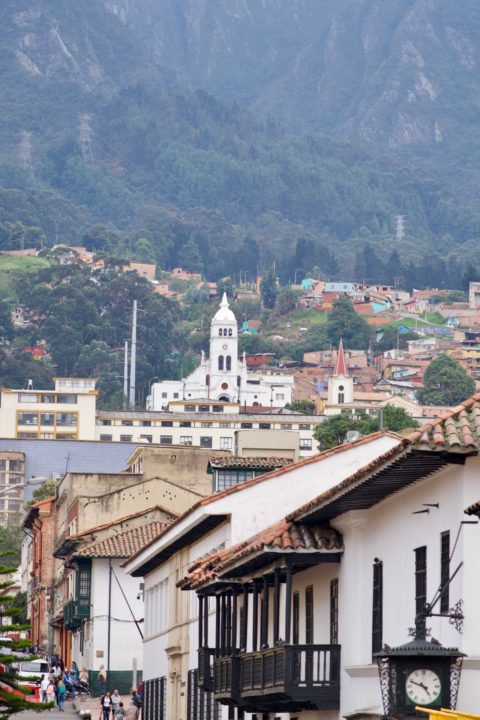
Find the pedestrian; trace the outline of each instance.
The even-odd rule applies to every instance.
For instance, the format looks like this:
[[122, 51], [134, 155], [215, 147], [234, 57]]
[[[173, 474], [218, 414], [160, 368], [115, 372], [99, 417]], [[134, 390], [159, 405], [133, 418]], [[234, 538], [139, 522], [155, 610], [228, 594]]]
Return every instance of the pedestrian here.
[[114, 720], [124, 720], [125, 716], [125, 711], [123, 702], [120, 702], [117, 709], [116, 710], [114, 716]]
[[135, 706], [139, 709], [140, 709], [142, 704], [140, 698], [135, 689], [131, 689], [131, 699]]
[[77, 663], [74, 660], [72, 663], [71, 669], [71, 673], [72, 677], [76, 680], [79, 680], [79, 671]]
[[[106, 691], [104, 695], [102, 696], [101, 701], [101, 705], [103, 716], [103, 720], [109, 720], [110, 713], [112, 705], [110, 693], [109, 691]], [[99, 720], [102, 720], [102, 716], [101, 716]]]
[[[46, 693], [47, 695], [47, 702], [50, 703], [54, 703], [55, 701], [55, 686], [52, 678], [50, 678], [49, 683], [47, 687]], [[52, 707], [51, 710], [53, 709]]]
[[48, 675], [44, 674], [40, 685], [41, 695], [41, 702], [45, 704], [46, 703], [48, 702], [47, 695], [47, 689], [50, 683], [50, 679]]
[[64, 708], [66, 692], [66, 688], [65, 683], [60, 679], [57, 686], [57, 704], [60, 711], [64, 712]]
[[98, 680], [101, 696], [105, 695], [106, 691], [106, 677], [105, 666], [102, 664], [100, 667], [98, 675]]
[[124, 715], [124, 720], [138, 720], [139, 714], [139, 709], [132, 697], [129, 704], [126, 709]]
[[113, 717], [115, 717], [116, 711], [118, 708], [121, 701], [121, 697], [119, 693], [118, 689], [115, 689], [112, 694], [111, 697], [112, 709], [112, 713]]

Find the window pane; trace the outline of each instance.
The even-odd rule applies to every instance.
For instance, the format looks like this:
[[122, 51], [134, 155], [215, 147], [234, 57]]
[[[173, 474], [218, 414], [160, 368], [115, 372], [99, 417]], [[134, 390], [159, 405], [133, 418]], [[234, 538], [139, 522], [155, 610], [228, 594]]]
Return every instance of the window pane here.
[[160, 435], [160, 444], [172, 444], [172, 436], [170, 435]]
[[33, 404], [38, 402], [38, 395], [36, 394], [20, 393], [18, 397], [19, 401], [19, 403], [28, 403]]
[[58, 403], [65, 404], [77, 404], [77, 395], [73, 394], [59, 394], [58, 397]]
[[33, 425], [38, 426], [38, 413], [32, 413], [20, 412], [18, 415], [18, 425]]
[[57, 413], [56, 422], [57, 426], [67, 427], [75, 427], [77, 424], [77, 415], [73, 413]]
[[43, 426], [49, 426], [53, 427], [54, 425], [54, 413], [41, 413], [40, 416], [40, 424]]

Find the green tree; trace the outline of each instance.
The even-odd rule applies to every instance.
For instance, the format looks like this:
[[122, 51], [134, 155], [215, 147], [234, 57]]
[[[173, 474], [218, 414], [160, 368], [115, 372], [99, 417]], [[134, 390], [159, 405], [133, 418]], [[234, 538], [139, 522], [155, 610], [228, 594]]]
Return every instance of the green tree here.
[[[358, 431], [363, 435], [367, 435], [380, 429], [380, 418], [367, 415], [361, 418], [357, 418], [350, 415], [336, 415], [317, 425], [314, 434], [315, 439], [319, 442], [318, 449], [323, 450], [342, 444], [348, 431]], [[383, 429], [397, 432], [404, 429], [414, 429], [420, 424], [402, 408], [386, 405], [383, 409]]]
[[268, 309], [274, 309], [277, 297], [277, 283], [275, 273], [273, 267], [261, 278], [260, 290], [263, 306]]
[[326, 325], [326, 332], [328, 340], [333, 346], [337, 346], [342, 338], [345, 347], [349, 349], [367, 349], [372, 337], [372, 333], [368, 324], [363, 317], [357, 314], [354, 309], [352, 303], [346, 296], [342, 296], [334, 301], [333, 308], [328, 317]]
[[277, 297], [275, 306], [275, 310], [276, 314], [281, 315], [285, 315], [291, 313], [295, 309], [297, 300], [297, 295], [295, 291], [290, 287], [285, 287], [280, 290]]
[[151, 243], [148, 239], [144, 238], [139, 238], [135, 244], [134, 259], [139, 262], [155, 264], [155, 255], [154, 250]]
[[462, 279], [461, 285], [463, 290], [468, 293], [469, 287], [469, 282], [475, 282], [479, 280], [479, 276], [477, 271], [474, 265], [470, 261], [466, 266]]
[[203, 260], [198, 245], [193, 239], [189, 239], [181, 248], [178, 254], [178, 261], [181, 267], [191, 272], [199, 273], [203, 272]]
[[33, 492], [31, 500], [27, 502], [27, 507], [30, 507], [36, 503], [47, 499], [55, 496], [59, 481], [59, 480], [52, 478], [47, 480], [46, 480], [37, 488]]
[[455, 406], [469, 397], [475, 392], [475, 383], [472, 377], [461, 367], [457, 361], [443, 353], [430, 363], [424, 375], [424, 386], [417, 392], [418, 402], [428, 405], [434, 405]]
[[312, 415], [316, 414], [316, 409], [314, 401], [304, 400], [298, 400], [291, 403], [286, 404], [285, 408], [292, 411], [301, 413], [307, 415]]

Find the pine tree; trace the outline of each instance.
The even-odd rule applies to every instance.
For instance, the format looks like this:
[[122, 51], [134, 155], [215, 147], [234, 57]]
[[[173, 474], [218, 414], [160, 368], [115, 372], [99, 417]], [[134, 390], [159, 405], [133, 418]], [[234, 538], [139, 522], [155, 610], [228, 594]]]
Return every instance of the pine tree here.
[[[18, 682], [10, 664], [18, 660], [18, 653], [25, 653], [22, 659], [28, 660], [34, 657], [27, 654], [31, 643], [27, 640], [19, 640], [4, 642], [0, 639], [0, 718], [4, 719], [24, 710], [30, 709], [38, 712], [50, 706], [32, 702], [33, 698], [32, 690]], [[24, 612], [21, 604], [16, 602], [16, 596], [5, 594], [0, 596], [0, 615], [2, 623], [9, 622], [1, 625], [2, 633], [17, 633], [29, 629], [30, 625], [17, 622]], [[10, 576], [16, 571], [16, 566], [3, 564], [3, 559], [15, 554], [16, 550], [9, 548], [0, 551], [0, 593], [4, 593], [14, 584]]]

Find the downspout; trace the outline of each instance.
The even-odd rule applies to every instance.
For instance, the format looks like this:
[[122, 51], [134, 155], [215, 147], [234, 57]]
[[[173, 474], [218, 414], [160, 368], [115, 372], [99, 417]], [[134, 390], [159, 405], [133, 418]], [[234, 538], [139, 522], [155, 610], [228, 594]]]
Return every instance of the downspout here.
[[107, 680], [110, 684], [110, 668], [111, 646], [111, 606], [112, 584], [112, 565], [111, 558], [109, 558], [109, 579], [108, 602], [108, 614], [107, 637]]

